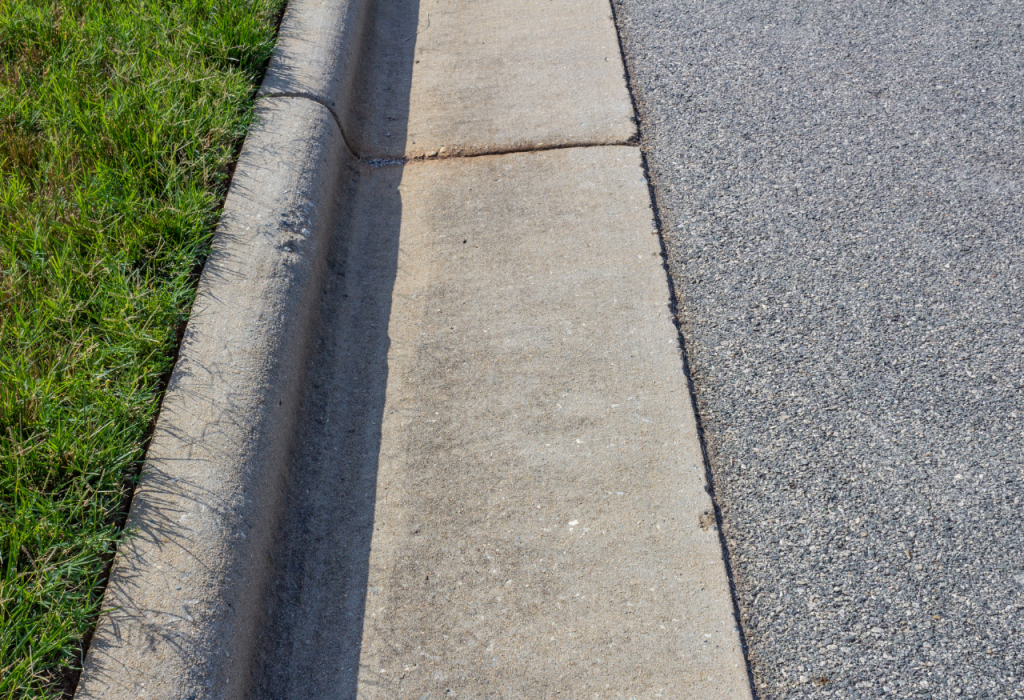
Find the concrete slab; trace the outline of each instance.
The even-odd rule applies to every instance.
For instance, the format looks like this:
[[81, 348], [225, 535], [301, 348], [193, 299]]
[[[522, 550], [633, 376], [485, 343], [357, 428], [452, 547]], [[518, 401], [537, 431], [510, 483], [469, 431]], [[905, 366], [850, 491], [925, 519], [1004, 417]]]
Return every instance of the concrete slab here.
[[282, 698], [750, 698], [747, 679], [674, 325], [668, 307], [669, 295], [638, 148], [602, 147], [413, 163], [365, 170], [351, 216], [339, 222], [322, 315], [322, 332], [309, 379], [283, 537], [274, 559], [279, 573], [256, 677], [256, 698]]
[[624, 144], [636, 136], [633, 111], [624, 76], [616, 32], [607, 0], [405, 0], [380, 4], [374, 9], [357, 91], [342, 121], [350, 145], [364, 158], [420, 157], [427, 154], [458, 155], [528, 150], [555, 145]]

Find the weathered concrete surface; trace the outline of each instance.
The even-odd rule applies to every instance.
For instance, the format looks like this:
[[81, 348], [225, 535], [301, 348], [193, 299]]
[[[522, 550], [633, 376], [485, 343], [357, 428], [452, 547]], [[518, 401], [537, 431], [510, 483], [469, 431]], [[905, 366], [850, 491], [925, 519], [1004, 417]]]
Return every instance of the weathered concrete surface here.
[[433, 153], [449, 156], [533, 149], [553, 145], [620, 144], [634, 139], [636, 128], [610, 8], [606, 0], [404, 0], [376, 5], [355, 95], [343, 120], [346, 136], [356, 152], [367, 158], [415, 157]]
[[749, 692], [695, 427], [638, 148], [606, 147], [415, 163], [363, 171], [352, 218], [338, 221], [338, 251], [327, 287], [318, 355], [312, 365], [283, 541], [275, 559], [280, 573], [257, 676], [260, 698], [588, 697], [749, 698]]
[[339, 130], [326, 108], [307, 100], [281, 99], [259, 104], [259, 121], [245, 142], [176, 365], [159, 418], [127, 526], [133, 535], [120, 546], [102, 604], [105, 609], [89, 649], [76, 698], [167, 698], [244, 698], [253, 642], [263, 621], [262, 599], [268, 574], [267, 554], [278, 523], [284, 472], [289, 458], [317, 296], [345, 156]]

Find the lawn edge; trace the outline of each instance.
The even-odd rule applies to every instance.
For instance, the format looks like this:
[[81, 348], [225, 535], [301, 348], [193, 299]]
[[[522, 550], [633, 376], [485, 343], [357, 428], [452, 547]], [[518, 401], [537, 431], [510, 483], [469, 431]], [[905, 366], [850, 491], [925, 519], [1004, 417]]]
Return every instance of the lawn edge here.
[[264, 613], [264, 594], [272, 563], [270, 558], [308, 358], [341, 174], [350, 156], [341, 131], [338, 107], [350, 89], [367, 16], [365, 0], [327, 5], [315, 0], [291, 0], [256, 105], [257, 120], [244, 141], [207, 260], [199, 280], [197, 294], [127, 518], [127, 534], [114, 558], [97, 624], [74, 698], [241, 698], [247, 694], [252, 653]]

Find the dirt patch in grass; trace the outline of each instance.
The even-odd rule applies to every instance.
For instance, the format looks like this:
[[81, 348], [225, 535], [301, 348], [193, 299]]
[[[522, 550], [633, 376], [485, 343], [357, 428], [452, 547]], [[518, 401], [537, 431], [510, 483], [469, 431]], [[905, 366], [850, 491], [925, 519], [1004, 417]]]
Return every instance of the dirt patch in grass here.
[[207, 251], [237, 145], [252, 121], [252, 97], [272, 47], [281, 0], [8, 0], [0, 3], [0, 698], [59, 698], [81, 662], [82, 641], [97, 616], [104, 566], [116, 544], [123, 498], [135, 474], [194, 291], [194, 273]]

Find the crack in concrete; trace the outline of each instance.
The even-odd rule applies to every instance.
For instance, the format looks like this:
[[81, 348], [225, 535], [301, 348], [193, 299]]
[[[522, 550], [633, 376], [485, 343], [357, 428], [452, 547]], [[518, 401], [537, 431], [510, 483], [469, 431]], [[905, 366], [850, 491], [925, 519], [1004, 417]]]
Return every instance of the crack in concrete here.
[[272, 94], [260, 96], [257, 101], [278, 98], [303, 99], [319, 104], [330, 113], [338, 129], [346, 148], [355, 159], [371, 168], [388, 167], [416, 162], [449, 160], [524, 153], [552, 151], [575, 148], [587, 148], [617, 146], [623, 146], [639, 148], [638, 137], [624, 140], [595, 141], [549, 144], [541, 144], [517, 148], [498, 149], [467, 153], [452, 152], [443, 154], [439, 152], [409, 157], [371, 157], [361, 154], [352, 147], [347, 137], [336, 112], [322, 99], [312, 93], [298, 92], [288, 93], [278, 92]]

